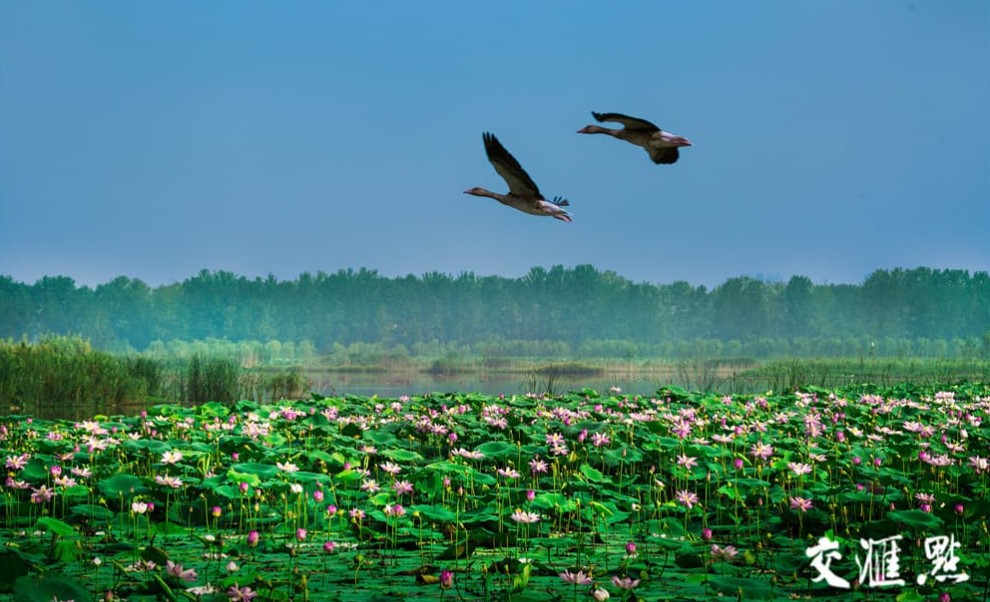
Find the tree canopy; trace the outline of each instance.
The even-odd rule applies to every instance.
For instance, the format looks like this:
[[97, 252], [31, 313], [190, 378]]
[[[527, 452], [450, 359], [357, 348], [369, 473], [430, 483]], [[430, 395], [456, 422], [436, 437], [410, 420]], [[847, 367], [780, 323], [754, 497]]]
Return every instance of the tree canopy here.
[[411, 347], [430, 342], [473, 344], [497, 341], [557, 341], [576, 349], [589, 342], [615, 341], [644, 346], [698, 339], [733, 341], [786, 340], [799, 349], [801, 342], [849, 339], [936, 341], [970, 340], [990, 346], [990, 277], [988, 273], [924, 268], [876, 270], [861, 284], [816, 284], [804, 276], [793, 276], [786, 282], [772, 282], [745, 276], [731, 278], [710, 290], [684, 282], [665, 284], [635, 283], [613, 272], [584, 265], [568, 268], [559, 265], [548, 268], [536, 267], [520, 278], [429, 272], [420, 276], [386, 277], [371, 269], [303, 273], [294, 279], [248, 278], [225, 271], [203, 271], [181, 282], [151, 288], [142, 281], [122, 276], [90, 289], [64, 276], [47, 276], [30, 285], [0, 275], [0, 337], [33, 340], [48, 334], [79, 334], [99, 347], [144, 350], [156, 340], [272, 340], [312, 344], [318, 352], [358, 342]]

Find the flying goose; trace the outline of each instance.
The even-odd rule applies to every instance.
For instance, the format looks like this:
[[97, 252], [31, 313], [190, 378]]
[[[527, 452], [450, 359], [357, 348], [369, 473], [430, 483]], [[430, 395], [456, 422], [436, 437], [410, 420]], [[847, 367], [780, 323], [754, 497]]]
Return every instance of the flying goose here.
[[591, 135], [597, 133], [610, 135], [616, 138], [630, 142], [645, 149], [654, 163], [659, 164], [673, 164], [679, 159], [679, 147], [693, 145], [688, 139], [662, 130], [651, 122], [617, 113], [600, 113], [592, 112], [593, 117], [599, 122], [614, 122], [621, 123], [624, 127], [620, 129], [611, 129], [593, 125], [588, 125], [577, 132]]
[[548, 201], [539, 191], [537, 186], [514, 157], [510, 154], [493, 134], [486, 132], [482, 135], [488, 159], [498, 173], [509, 185], [509, 194], [496, 193], [480, 187], [475, 187], [465, 191], [465, 194], [492, 198], [506, 205], [531, 215], [548, 216], [570, 223], [573, 218], [561, 207], [569, 206], [569, 201], [558, 197]]

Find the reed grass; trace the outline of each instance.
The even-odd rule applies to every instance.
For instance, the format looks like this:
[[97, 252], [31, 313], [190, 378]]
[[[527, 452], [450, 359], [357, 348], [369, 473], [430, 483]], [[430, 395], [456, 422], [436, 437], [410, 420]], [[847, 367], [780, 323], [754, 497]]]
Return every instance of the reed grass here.
[[162, 367], [151, 359], [119, 357], [92, 349], [89, 343], [78, 337], [52, 337], [35, 344], [23, 342], [0, 341], [0, 402], [6, 406], [15, 406], [44, 401], [77, 402], [102, 401], [117, 403], [129, 399], [159, 395], [164, 381]]
[[870, 383], [875, 385], [888, 386], [900, 383], [909, 382], [923, 385], [933, 383], [990, 382], [990, 360], [972, 358], [938, 359], [905, 358], [899, 359], [873, 358], [841, 358], [795, 359], [791, 358], [771, 360], [744, 370], [726, 379], [723, 384], [737, 390], [755, 390], [792, 391], [811, 386], [830, 388]]
[[197, 403], [211, 401], [229, 404], [241, 399], [266, 400], [297, 399], [307, 395], [309, 383], [298, 368], [246, 370], [233, 357], [196, 354], [186, 358], [162, 358], [144, 355], [115, 355], [93, 349], [88, 342], [78, 336], [47, 337], [36, 343], [0, 340], [0, 409], [7, 411], [42, 405], [67, 404], [78, 407], [96, 403], [110, 406], [147, 401]]

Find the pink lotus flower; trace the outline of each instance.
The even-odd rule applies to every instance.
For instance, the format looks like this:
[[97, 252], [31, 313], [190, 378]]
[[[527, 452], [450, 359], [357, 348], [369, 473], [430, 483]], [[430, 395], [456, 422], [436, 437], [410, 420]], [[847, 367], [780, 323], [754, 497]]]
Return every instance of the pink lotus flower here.
[[92, 476], [92, 473], [90, 469], [85, 467], [74, 467], [70, 470], [71, 474], [72, 474], [80, 478], [88, 478]]
[[520, 477], [520, 473], [510, 466], [505, 468], [500, 468], [496, 470], [497, 474], [507, 479], [516, 479]]
[[239, 588], [236, 583], [227, 590], [227, 595], [232, 602], [249, 602], [258, 595], [258, 594], [249, 587]]
[[973, 468], [974, 472], [977, 474], [981, 474], [990, 470], [990, 460], [979, 456], [968, 457], [969, 462], [969, 466]]
[[540, 514], [526, 512], [520, 509], [516, 509], [510, 517], [514, 521], [527, 524], [534, 523], [540, 520]]
[[735, 546], [729, 545], [724, 548], [722, 548], [716, 544], [711, 544], [711, 555], [713, 561], [718, 560], [727, 561], [737, 556], [738, 552]]
[[194, 569], [184, 569], [182, 564], [177, 564], [170, 560], [168, 560], [166, 570], [167, 574], [187, 582], [195, 581], [198, 576]]
[[43, 485], [39, 488], [32, 488], [33, 492], [30, 497], [32, 503], [45, 503], [51, 501], [55, 494], [53, 490], [48, 489], [47, 485]]
[[169, 475], [162, 476], [160, 475], [155, 476], [155, 481], [157, 484], [175, 489], [181, 488], [183, 484], [181, 480], [177, 477]]
[[65, 488], [73, 487], [78, 483], [70, 477], [66, 476], [60, 476], [53, 479], [53, 483], [57, 486]]
[[622, 578], [615, 575], [613, 575], [611, 579], [612, 583], [617, 587], [624, 590], [630, 590], [636, 588], [640, 584], [641, 580], [637, 579], [634, 580], [627, 576]]
[[401, 517], [405, 515], [406, 511], [404, 507], [398, 503], [394, 505], [386, 505], [383, 510], [386, 516]]
[[750, 453], [752, 456], [766, 460], [772, 455], [774, 450], [772, 446], [759, 441], [751, 447]]
[[277, 462], [276, 461], [276, 465], [278, 469], [290, 474], [298, 471], [299, 470], [298, 466], [290, 462], [285, 463]]
[[677, 419], [671, 426], [671, 432], [681, 439], [685, 439], [691, 435], [691, 425], [687, 422], [681, 419]]
[[685, 490], [680, 490], [675, 495], [675, 499], [690, 510], [696, 504], [700, 501], [696, 493]]
[[28, 453], [24, 453], [18, 456], [8, 456], [5, 461], [5, 467], [17, 471], [22, 470], [26, 465], [30, 457]]
[[453, 451], [451, 455], [459, 456], [468, 459], [473, 459], [475, 460], [484, 458], [484, 454], [480, 452], [468, 450], [462, 447]]
[[597, 432], [593, 434], [592, 433], [591, 438], [592, 444], [596, 447], [601, 447], [609, 445], [611, 441], [607, 434], [601, 432]]
[[532, 473], [535, 474], [545, 473], [548, 472], [548, 465], [545, 461], [538, 458], [533, 458], [535, 459], [530, 460], [529, 465]]
[[588, 585], [592, 583], [591, 577], [585, 574], [583, 570], [576, 573], [571, 573], [566, 570], [558, 574], [563, 581], [570, 584], [579, 585]]
[[795, 497], [790, 497], [790, 508], [798, 510], [804, 513], [808, 511], [808, 510], [812, 508], [812, 500], [801, 497]]

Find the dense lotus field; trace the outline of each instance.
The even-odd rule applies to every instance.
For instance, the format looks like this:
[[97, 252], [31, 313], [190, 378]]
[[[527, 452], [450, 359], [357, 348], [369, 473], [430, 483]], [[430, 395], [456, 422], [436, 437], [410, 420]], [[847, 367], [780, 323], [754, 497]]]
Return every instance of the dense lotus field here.
[[0, 458], [7, 474], [0, 500], [0, 597], [28, 600], [362, 600], [556, 600], [841, 599], [956, 600], [987, 599], [990, 546], [987, 523], [990, 506], [990, 388], [976, 384], [921, 391], [911, 387], [728, 396], [665, 389], [648, 398], [582, 391], [554, 397], [442, 394], [394, 399], [347, 397], [272, 404], [157, 406], [135, 417], [101, 416], [75, 423], [11, 416], [0, 419]]

